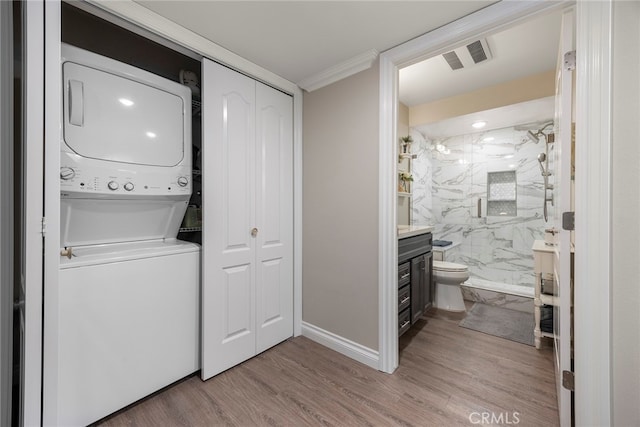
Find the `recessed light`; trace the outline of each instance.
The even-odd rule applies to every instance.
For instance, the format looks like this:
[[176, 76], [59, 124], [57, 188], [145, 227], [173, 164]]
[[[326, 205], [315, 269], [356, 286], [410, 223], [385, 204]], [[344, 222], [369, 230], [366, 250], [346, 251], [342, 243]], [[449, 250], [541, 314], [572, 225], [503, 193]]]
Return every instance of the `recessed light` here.
[[510, 159], [514, 157], [514, 155], [512, 154], [508, 154], [510, 155], [504, 155], [503, 158], [506, 159]]
[[157, 135], [155, 133], [148, 131], [150, 132], [146, 132], [146, 136], [150, 138], [156, 138]]
[[509, 168], [514, 168], [517, 166], [515, 164], [511, 164], [510, 163]]
[[477, 121], [472, 124], [472, 127], [476, 129], [480, 129], [486, 126], [487, 122], [485, 121]]
[[496, 138], [492, 137], [485, 137], [483, 140], [483, 142], [489, 142], [494, 140]]
[[124, 98], [119, 98], [118, 101], [125, 106], [129, 107], [130, 106], [134, 105], [134, 102], [131, 100]]

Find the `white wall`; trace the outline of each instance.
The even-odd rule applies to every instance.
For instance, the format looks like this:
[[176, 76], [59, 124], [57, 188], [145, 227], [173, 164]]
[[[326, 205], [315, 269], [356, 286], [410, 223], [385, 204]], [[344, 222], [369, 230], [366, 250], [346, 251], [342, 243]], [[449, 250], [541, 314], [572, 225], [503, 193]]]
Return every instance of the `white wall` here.
[[454, 117], [511, 105], [555, 95], [555, 69], [545, 72], [483, 88], [470, 92], [442, 99], [429, 103], [410, 107], [409, 125], [413, 127], [428, 123], [432, 123]]
[[378, 350], [378, 132], [379, 125], [378, 104], [378, 67], [377, 62], [372, 68], [333, 84], [304, 95], [303, 178], [303, 321], [373, 350]]
[[640, 426], [640, 237], [640, 63], [640, 2], [615, 1], [613, 11], [613, 135], [612, 238], [613, 242], [612, 253], [612, 364], [613, 426]]

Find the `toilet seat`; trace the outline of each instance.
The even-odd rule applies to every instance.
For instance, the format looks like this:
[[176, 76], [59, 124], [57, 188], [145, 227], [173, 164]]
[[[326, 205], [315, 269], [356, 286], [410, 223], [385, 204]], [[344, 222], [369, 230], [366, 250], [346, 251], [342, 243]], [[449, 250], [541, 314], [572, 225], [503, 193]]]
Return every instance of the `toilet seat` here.
[[464, 272], [469, 268], [465, 265], [450, 262], [442, 261], [433, 261], [433, 267], [434, 271], [436, 270], [444, 272]]

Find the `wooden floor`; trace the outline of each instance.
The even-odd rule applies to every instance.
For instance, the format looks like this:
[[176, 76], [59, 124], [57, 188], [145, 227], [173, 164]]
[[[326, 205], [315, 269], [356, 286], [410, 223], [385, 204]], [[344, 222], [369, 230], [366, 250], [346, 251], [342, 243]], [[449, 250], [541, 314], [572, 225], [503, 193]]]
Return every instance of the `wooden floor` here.
[[401, 338], [400, 366], [393, 375], [381, 373], [302, 337], [291, 339], [236, 367], [205, 382], [193, 376], [102, 421], [101, 426], [318, 426], [429, 426], [484, 425], [553, 426], [558, 424], [552, 352], [549, 346], [539, 349], [459, 327], [459, 319], [452, 319], [436, 310], [417, 323]]

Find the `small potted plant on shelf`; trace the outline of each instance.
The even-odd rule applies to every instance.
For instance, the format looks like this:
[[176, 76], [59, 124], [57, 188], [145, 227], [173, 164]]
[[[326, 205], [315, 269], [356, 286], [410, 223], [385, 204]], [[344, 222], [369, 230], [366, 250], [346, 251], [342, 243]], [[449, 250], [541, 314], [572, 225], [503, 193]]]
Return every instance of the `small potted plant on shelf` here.
[[412, 182], [413, 178], [411, 173], [406, 171], [400, 171], [399, 174], [399, 178], [400, 182], [399, 191], [408, 193], [409, 191], [409, 186], [408, 182]]
[[405, 154], [410, 153], [411, 144], [413, 141], [412, 137], [409, 135], [400, 138], [402, 142], [402, 153]]

